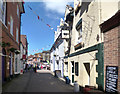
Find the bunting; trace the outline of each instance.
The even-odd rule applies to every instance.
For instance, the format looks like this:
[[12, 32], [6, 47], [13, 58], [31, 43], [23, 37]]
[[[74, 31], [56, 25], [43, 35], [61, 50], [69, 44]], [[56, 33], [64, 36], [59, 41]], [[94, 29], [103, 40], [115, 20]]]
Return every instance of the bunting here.
[[51, 27], [48, 23], [47, 26]]
[[39, 20], [45, 24], [52, 30], [54, 30], [55, 33], [54, 27], [53, 29], [51, 26], [51, 25], [45, 23], [43, 19], [39, 17], [39, 15], [34, 11], [33, 10], [28, 4], [28, 8], [37, 16], [38, 20]]
[[39, 21], [40, 18], [39, 15], [38, 17], [37, 15]]
[[43, 48], [39, 49], [35, 49], [31, 51], [30, 50], [27, 52], [32, 53], [37, 53], [43, 51], [44, 49], [49, 47], [53, 45], [52, 44], [50, 45], [51, 44], [48, 45]]

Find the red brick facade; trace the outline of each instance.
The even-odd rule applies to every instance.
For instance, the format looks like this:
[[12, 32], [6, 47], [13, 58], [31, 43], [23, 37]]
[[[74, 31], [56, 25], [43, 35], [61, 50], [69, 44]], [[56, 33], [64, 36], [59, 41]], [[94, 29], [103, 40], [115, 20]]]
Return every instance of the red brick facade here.
[[[12, 65], [12, 69], [13, 67], [12, 71], [14, 74], [14, 55], [15, 53], [10, 51], [9, 49], [14, 48], [18, 50], [20, 50], [20, 26], [21, 22], [20, 19], [21, 21], [20, 10], [20, 4], [19, 6], [18, 2], [13, 2], [15, 3], [10, 2], [6, 2], [6, 17], [5, 21], [6, 19], [5, 23], [6, 22], [5, 26], [2, 22], [2, 35], [3, 39], [2, 37], [2, 42], [6, 43], [10, 43], [10, 46], [3, 47], [2, 49], [5, 49], [6, 54], [7, 56], [6, 55], [5, 66], [5, 71], [4, 69], [5, 73], [5, 78], [9, 78], [10, 77], [10, 73], [9, 64], [10, 58], [8, 57], [10, 54], [11, 53], [13, 55], [12, 62], [13, 60]], [[13, 20], [13, 35], [11, 35], [10, 30], [10, 16], [12, 16]], [[18, 28], [18, 43], [16, 40], [16, 28]], [[19, 7], [19, 16], [18, 18], [17, 11], [17, 4]]]
[[120, 93], [120, 11], [118, 11], [115, 15], [102, 24], [101, 25], [101, 29], [104, 34], [104, 81], [105, 83], [106, 73], [106, 66], [118, 66], [118, 80], [117, 85], [118, 85], [117, 89]]

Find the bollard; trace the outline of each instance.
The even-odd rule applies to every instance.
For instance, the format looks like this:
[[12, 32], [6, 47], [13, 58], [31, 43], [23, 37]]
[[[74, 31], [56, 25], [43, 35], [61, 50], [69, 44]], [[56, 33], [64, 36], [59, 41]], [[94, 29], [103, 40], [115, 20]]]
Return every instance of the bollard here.
[[74, 83], [74, 92], [79, 92], [79, 86], [76, 80]]

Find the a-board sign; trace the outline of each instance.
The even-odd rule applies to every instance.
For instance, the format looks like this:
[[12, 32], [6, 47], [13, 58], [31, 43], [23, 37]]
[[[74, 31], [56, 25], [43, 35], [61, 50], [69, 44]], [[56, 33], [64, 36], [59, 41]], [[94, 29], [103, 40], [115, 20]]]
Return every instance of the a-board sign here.
[[117, 88], [118, 74], [118, 67], [116, 66], [106, 66], [106, 83], [105, 88], [106, 92], [111, 92], [109, 93], [116, 92], [117, 92]]

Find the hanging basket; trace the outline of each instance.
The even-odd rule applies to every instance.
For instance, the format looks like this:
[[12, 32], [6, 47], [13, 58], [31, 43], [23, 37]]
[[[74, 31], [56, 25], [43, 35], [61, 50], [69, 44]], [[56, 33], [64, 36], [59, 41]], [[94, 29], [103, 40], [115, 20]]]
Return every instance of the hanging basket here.
[[0, 42], [1, 47], [5, 48], [6, 47], [8, 46], [9, 48], [11, 45], [8, 41], [7, 43], [3, 42], [1, 44]]
[[10, 48], [9, 51], [14, 52], [15, 52], [16, 48]]
[[15, 50], [16, 55], [17, 54], [20, 54], [20, 51], [19, 50]]

